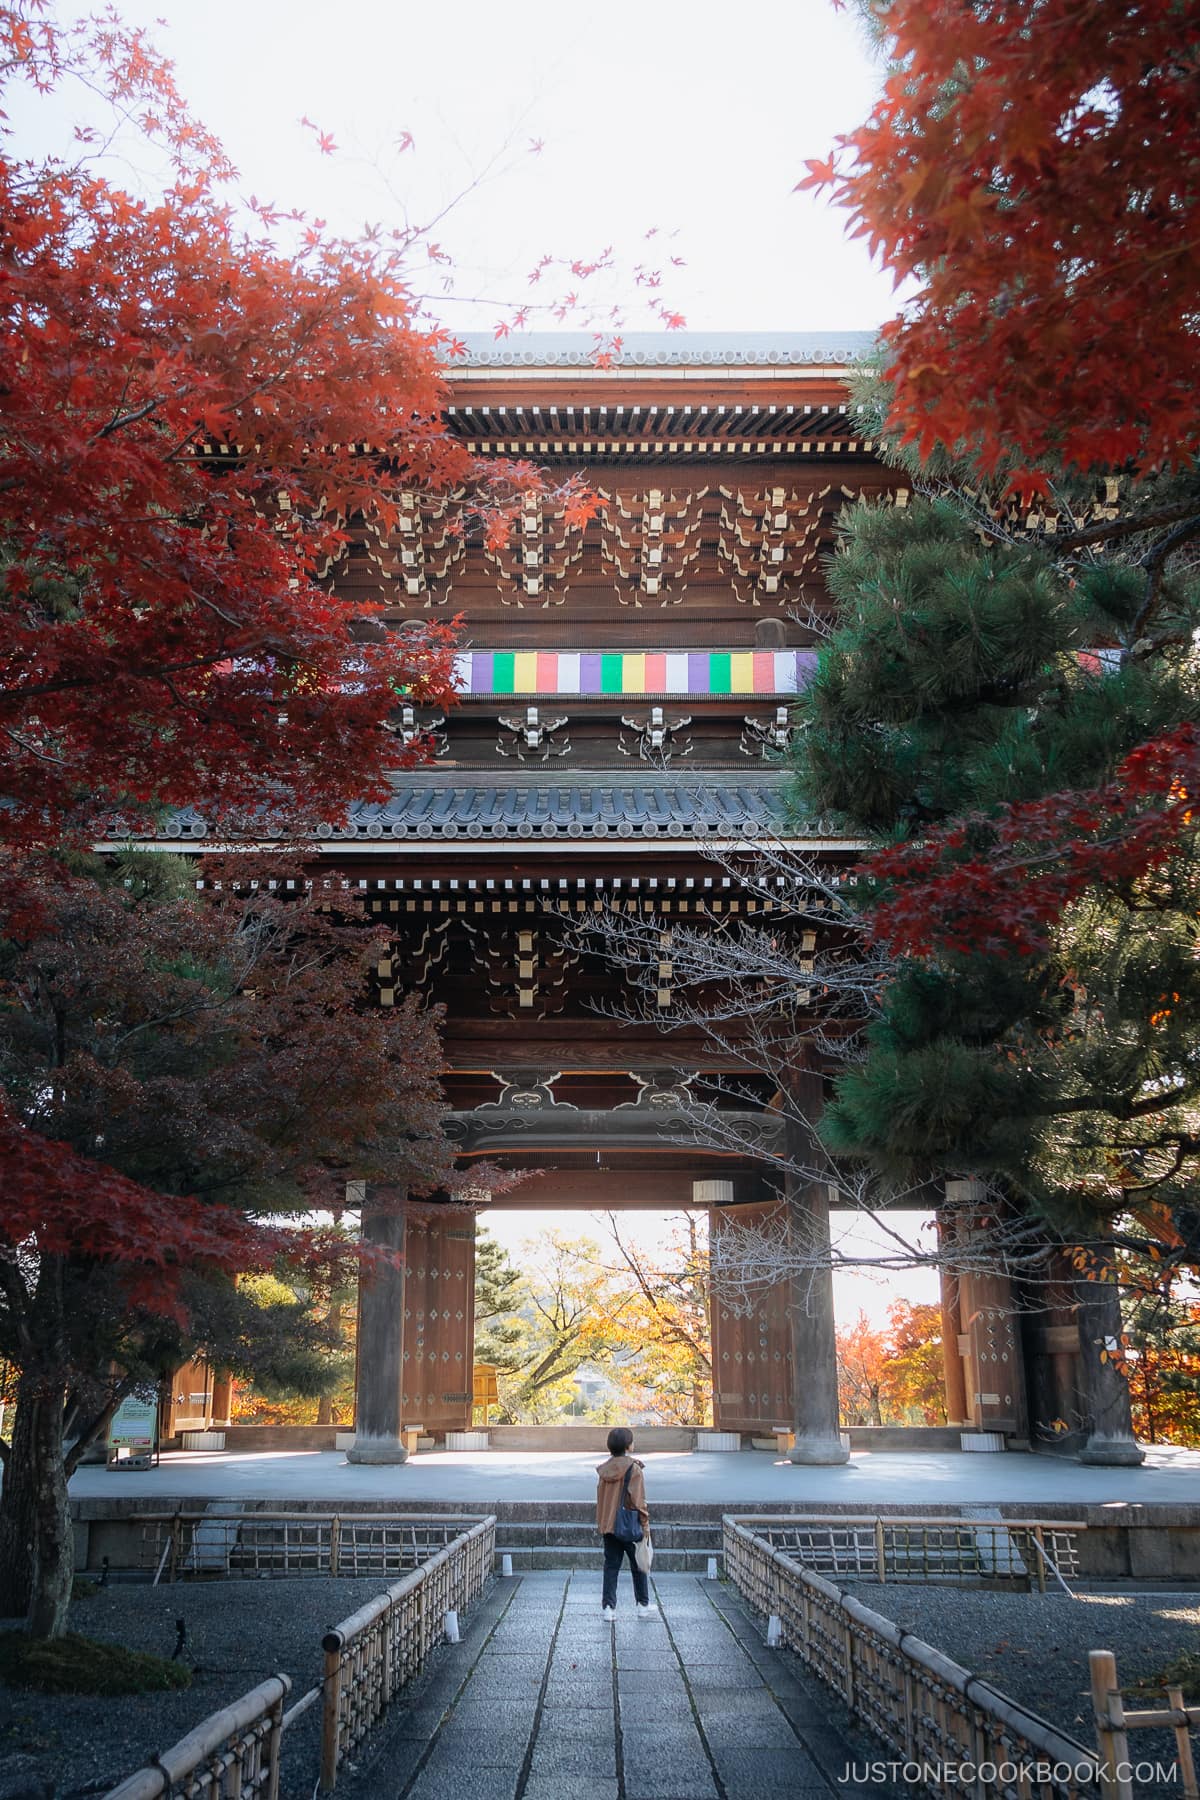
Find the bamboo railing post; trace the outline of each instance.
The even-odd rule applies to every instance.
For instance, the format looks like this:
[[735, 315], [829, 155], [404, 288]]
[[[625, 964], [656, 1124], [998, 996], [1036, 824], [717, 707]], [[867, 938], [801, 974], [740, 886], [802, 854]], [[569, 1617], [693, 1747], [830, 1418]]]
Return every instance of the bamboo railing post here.
[[1168, 1703], [1172, 1710], [1184, 1714], [1183, 1722], [1174, 1727], [1177, 1746], [1177, 1752], [1182, 1781], [1182, 1800], [1200, 1800], [1194, 1759], [1191, 1745], [1190, 1732], [1182, 1687], [1176, 1686], [1167, 1689]]
[[169, 1567], [169, 1581], [173, 1583], [177, 1578], [181, 1561], [182, 1543], [182, 1521], [177, 1511], [173, 1517], [170, 1524], [171, 1553]]
[[329, 1576], [336, 1578], [339, 1574], [341, 1526], [340, 1516], [335, 1514], [331, 1517], [329, 1547]]
[[283, 1726], [284, 1697], [282, 1694], [271, 1709], [267, 1751], [269, 1762], [264, 1800], [279, 1800], [280, 1766]]
[[[1100, 1762], [1099, 1777], [1104, 1800], [1132, 1800], [1133, 1788], [1128, 1774], [1129, 1762], [1128, 1738], [1124, 1728], [1124, 1711], [1120, 1693], [1114, 1653], [1104, 1650], [1094, 1650], [1089, 1653], [1091, 1689], [1099, 1742]], [[1123, 1776], [1118, 1772], [1122, 1767], [1126, 1772]]]
[[1038, 1591], [1044, 1594], [1047, 1588], [1046, 1577], [1046, 1565], [1043, 1528], [1038, 1524], [1034, 1529], [1035, 1559], [1037, 1566]]
[[341, 1698], [341, 1635], [335, 1632], [327, 1634], [323, 1642], [324, 1652], [324, 1674], [320, 1785], [323, 1792], [331, 1792], [336, 1784], [338, 1766]]
[[881, 1517], [876, 1517], [874, 1526], [877, 1563], [877, 1579], [881, 1584], [886, 1582], [886, 1559], [884, 1523]]
[[396, 1603], [392, 1601], [381, 1622], [380, 1639], [382, 1661], [381, 1700], [384, 1710], [390, 1704], [393, 1693], [392, 1646], [394, 1616], [396, 1611]]

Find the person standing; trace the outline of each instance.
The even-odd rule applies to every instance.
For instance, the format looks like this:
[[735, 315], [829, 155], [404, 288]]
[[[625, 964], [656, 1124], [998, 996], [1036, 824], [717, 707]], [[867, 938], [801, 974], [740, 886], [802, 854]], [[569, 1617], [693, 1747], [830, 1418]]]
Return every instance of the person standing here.
[[604, 1548], [604, 1563], [602, 1597], [602, 1617], [610, 1622], [615, 1619], [618, 1579], [623, 1558], [628, 1558], [632, 1575], [637, 1614], [643, 1620], [653, 1617], [656, 1609], [651, 1605], [647, 1574], [636, 1564], [636, 1543], [615, 1535], [618, 1512], [623, 1506], [635, 1511], [640, 1521], [643, 1535], [649, 1530], [649, 1514], [646, 1504], [643, 1462], [629, 1454], [633, 1443], [633, 1433], [629, 1428], [617, 1427], [608, 1433], [607, 1446], [610, 1453], [607, 1461], [598, 1466], [598, 1479], [596, 1517]]

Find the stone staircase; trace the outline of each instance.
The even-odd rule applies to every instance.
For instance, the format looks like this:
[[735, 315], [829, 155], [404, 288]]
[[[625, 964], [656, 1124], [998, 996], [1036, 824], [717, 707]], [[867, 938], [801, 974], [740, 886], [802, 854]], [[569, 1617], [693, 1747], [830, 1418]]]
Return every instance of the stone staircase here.
[[[503, 1554], [511, 1555], [514, 1572], [538, 1569], [600, 1569], [601, 1547], [596, 1531], [593, 1505], [561, 1503], [542, 1508], [497, 1506], [496, 1554], [498, 1568]], [[709, 1557], [721, 1555], [723, 1508], [688, 1505], [685, 1518], [668, 1505], [652, 1511], [651, 1535], [654, 1546], [654, 1568], [665, 1573], [688, 1572], [705, 1573]]]
[[[664, 1573], [706, 1573], [710, 1557], [722, 1558], [722, 1515], [731, 1511], [748, 1523], [755, 1511], [769, 1515], [764, 1527], [769, 1540], [797, 1555], [805, 1565], [833, 1579], [879, 1579], [875, 1532], [869, 1522], [840, 1525], [831, 1510], [823, 1523], [806, 1524], [803, 1514], [785, 1524], [769, 1506], [671, 1505], [656, 1508], [651, 1504], [655, 1568]], [[1029, 1574], [1017, 1549], [997, 1528], [1003, 1526], [999, 1509], [979, 1507], [928, 1515], [929, 1532], [907, 1544], [890, 1532], [887, 1550], [888, 1578], [899, 1581], [949, 1581], [981, 1586], [1027, 1585]], [[592, 1506], [584, 1503], [522, 1504], [495, 1504], [497, 1569], [504, 1555], [511, 1555], [513, 1571], [545, 1569], [599, 1569], [601, 1552]]]

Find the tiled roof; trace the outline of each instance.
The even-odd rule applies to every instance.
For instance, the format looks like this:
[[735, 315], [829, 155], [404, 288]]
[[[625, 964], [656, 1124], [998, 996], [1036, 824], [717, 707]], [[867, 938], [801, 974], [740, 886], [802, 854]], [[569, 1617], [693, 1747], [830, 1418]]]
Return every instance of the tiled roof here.
[[657, 771], [641, 780], [615, 778], [612, 770], [600, 773], [574, 771], [557, 780], [547, 776], [487, 781], [476, 775], [471, 785], [452, 784], [449, 770], [437, 781], [401, 777], [389, 802], [353, 808], [347, 829], [321, 825], [317, 835], [324, 838], [478, 839], [585, 838], [688, 838], [737, 835], [785, 828], [784, 777], [716, 781], [705, 775]]
[[[455, 777], [451, 770], [426, 769], [395, 777], [395, 790], [389, 801], [355, 806], [345, 827], [321, 824], [314, 835], [321, 840], [482, 841], [545, 839], [642, 839], [687, 840], [773, 834], [828, 836], [831, 830], [823, 820], [799, 829], [790, 821], [785, 799], [788, 776], [782, 771], [733, 772], [723, 777], [700, 771], [654, 770], [639, 779], [613, 771], [572, 771], [559, 778], [529, 771]], [[192, 809], [180, 809], [161, 827], [159, 837], [195, 841], [208, 836], [207, 823]]]

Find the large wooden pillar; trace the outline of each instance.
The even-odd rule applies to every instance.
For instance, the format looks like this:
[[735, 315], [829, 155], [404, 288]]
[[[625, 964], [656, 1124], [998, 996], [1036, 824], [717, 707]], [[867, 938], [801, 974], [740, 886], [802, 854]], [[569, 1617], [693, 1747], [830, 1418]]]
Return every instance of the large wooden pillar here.
[[463, 1209], [437, 1205], [410, 1208], [406, 1264], [403, 1365], [401, 1394], [405, 1425], [419, 1425], [432, 1434], [470, 1429], [472, 1414], [474, 1338], [475, 1216]]
[[794, 1387], [792, 1422], [795, 1440], [788, 1457], [796, 1464], [838, 1464], [848, 1462], [850, 1452], [841, 1440], [829, 1214], [830, 1186], [823, 1180], [805, 1178], [805, 1164], [819, 1164], [814, 1150], [815, 1130], [823, 1109], [824, 1078], [815, 1070], [796, 1070], [792, 1077], [786, 1136], [790, 1161], [796, 1166], [784, 1176], [790, 1237], [810, 1265], [791, 1280], [790, 1309]]
[[[776, 1427], [791, 1422], [793, 1407], [792, 1350], [789, 1310], [790, 1287], [785, 1279], [755, 1293], [752, 1312], [735, 1311], [727, 1301], [710, 1296], [714, 1426], [716, 1430], [770, 1435]], [[779, 1219], [783, 1212], [779, 1201], [734, 1204], [734, 1183], [724, 1180], [702, 1180], [692, 1183], [695, 1203], [707, 1206], [714, 1261], [720, 1258], [720, 1234], [731, 1225], [755, 1227]]]
[[[946, 1397], [947, 1420], [950, 1425], [966, 1425], [969, 1419], [963, 1361], [960, 1346], [962, 1336], [961, 1303], [958, 1272], [952, 1267], [941, 1264], [939, 1270], [942, 1334], [943, 1379]], [[949, 1255], [953, 1244], [953, 1228], [940, 1211], [937, 1217], [938, 1246]]]
[[[959, 1310], [959, 1348], [962, 1356], [967, 1420], [975, 1431], [998, 1432], [1021, 1443], [1027, 1439], [1028, 1429], [1024, 1360], [1011, 1279], [1002, 1271], [989, 1265], [987, 1234], [993, 1224], [983, 1183], [973, 1179], [953, 1179], [946, 1182], [947, 1208], [951, 1215], [960, 1263], [957, 1275]], [[973, 1241], [980, 1245], [977, 1258], [972, 1248]]]
[[1144, 1452], [1133, 1437], [1129, 1387], [1120, 1371], [1118, 1354], [1123, 1330], [1118, 1286], [1113, 1281], [1079, 1278], [1076, 1283], [1077, 1312], [1080, 1353], [1079, 1371], [1088, 1437], [1078, 1456], [1082, 1463], [1135, 1467], [1144, 1461]]
[[[355, 1442], [347, 1452], [348, 1462], [362, 1464], [400, 1464], [408, 1459], [400, 1434], [402, 1423], [401, 1384], [405, 1290], [405, 1269], [394, 1261], [380, 1264], [360, 1276], [357, 1332]], [[371, 1205], [371, 1196], [362, 1188], [351, 1204], [361, 1203], [361, 1236], [365, 1244], [402, 1256], [405, 1250], [406, 1221], [404, 1199], [390, 1195], [386, 1204]]]
[[1053, 1443], [1078, 1448], [1082, 1441], [1085, 1404], [1080, 1388], [1080, 1346], [1075, 1293], [1075, 1274], [1066, 1255], [1055, 1254], [1031, 1291], [1032, 1303], [1023, 1324], [1031, 1436], [1035, 1444]]
[[227, 1369], [214, 1370], [211, 1405], [212, 1422], [213, 1426], [227, 1426], [231, 1423], [235, 1389], [234, 1378]]

